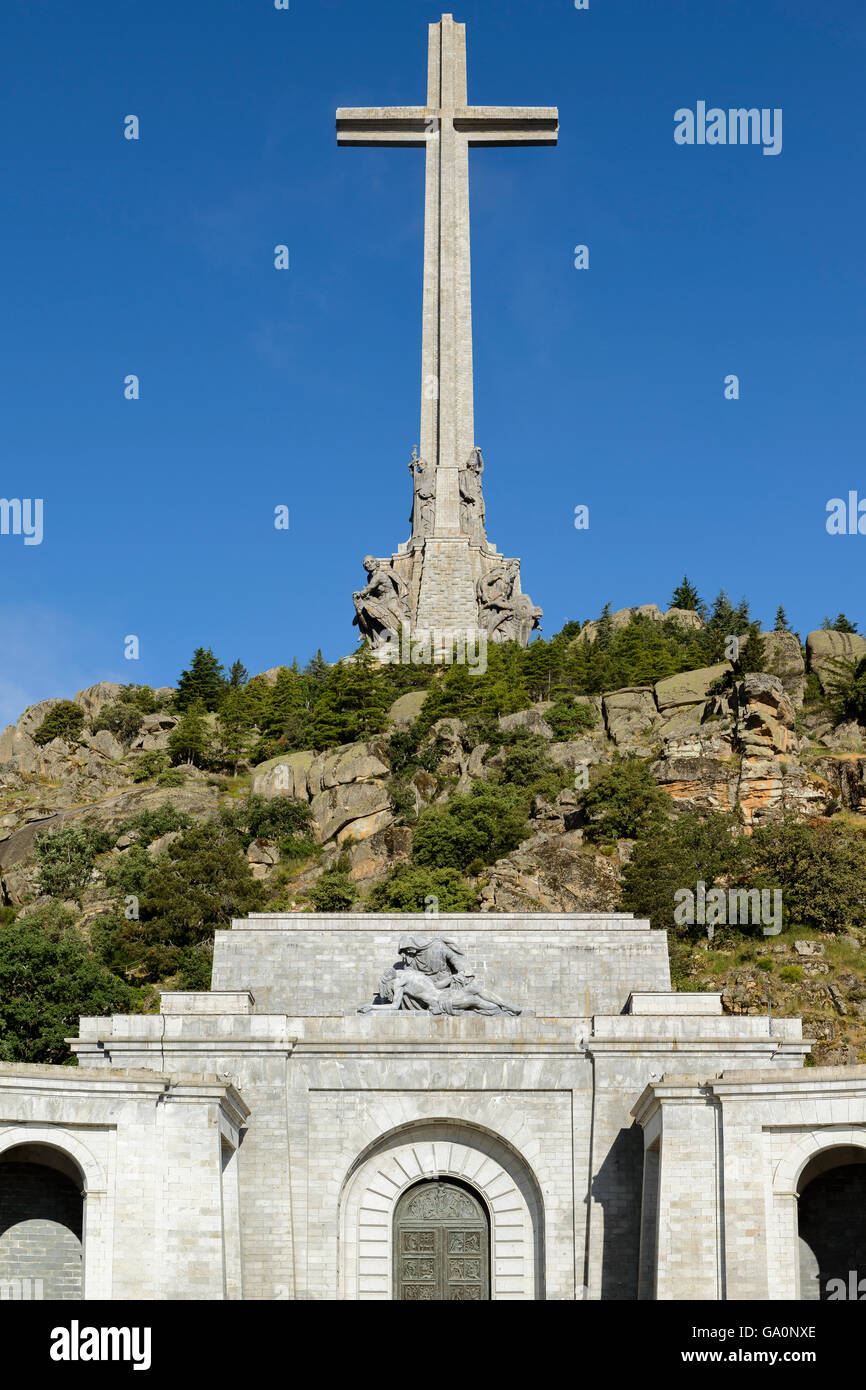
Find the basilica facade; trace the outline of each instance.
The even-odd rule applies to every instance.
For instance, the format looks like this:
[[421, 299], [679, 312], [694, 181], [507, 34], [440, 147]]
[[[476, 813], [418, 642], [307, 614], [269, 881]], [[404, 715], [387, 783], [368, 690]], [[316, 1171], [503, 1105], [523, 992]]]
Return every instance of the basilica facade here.
[[672, 992], [665, 934], [627, 915], [318, 915], [250, 916], [217, 934], [211, 992], [163, 994], [160, 1014], [83, 1019], [72, 1045], [79, 1067], [3, 1065], [0, 1076], [0, 1280], [24, 1297], [105, 1299], [526, 1300], [818, 1299], [862, 1257], [866, 1148], [866, 1067], [804, 1067], [810, 1049], [798, 1019], [724, 1015], [719, 995]]

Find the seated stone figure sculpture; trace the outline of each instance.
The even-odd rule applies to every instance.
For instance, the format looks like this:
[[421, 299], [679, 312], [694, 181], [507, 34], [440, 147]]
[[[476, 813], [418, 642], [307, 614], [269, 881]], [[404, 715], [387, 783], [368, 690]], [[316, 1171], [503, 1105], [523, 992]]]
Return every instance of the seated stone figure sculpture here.
[[402, 622], [409, 618], [409, 597], [406, 583], [393, 567], [379, 562], [375, 557], [365, 556], [363, 566], [368, 576], [368, 582], [363, 589], [352, 594], [357, 614], [352, 623], [358, 626], [363, 637], [367, 639], [373, 649], [377, 649], [392, 640], [400, 631]]
[[382, 1011], [425, 1010], [437, 1015], [473, 1012], [488, 1016], [498, 1015], [519, 1016], [522, 1010], [507, 1003], [494, 993], [478, 984], [473, 975], [465, 970], [465, 957], [455, 942], [447, 938], [410, 936], [401, 941], [399, 948], [401, 960], [397, 967], [388, 970], [379, 982], [378, 996], [388, 1002], [380, 1004], [365, 1004], [357, 1012], [364, 1013]]

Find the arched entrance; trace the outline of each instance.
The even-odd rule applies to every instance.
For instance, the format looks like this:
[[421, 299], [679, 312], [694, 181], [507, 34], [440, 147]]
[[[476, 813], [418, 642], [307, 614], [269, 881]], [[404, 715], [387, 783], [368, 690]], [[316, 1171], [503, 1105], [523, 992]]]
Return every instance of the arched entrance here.
[[24, 1299], [75, 1300], [83, 1298], [83, 1175], [69, 1156], [50, 1146], [35, 1143], [15, 1146], [0, 1154], [0, 1283], [4, 1297]]
[[488, 1287], [484, 1297], [493, 1301], [545, 1299], [544, 1206], [537, 1180], [526, 1159], [490, 1130], [455, 1119], [423, 1120], [409, 1123], [384, 1134], [360, 1153], [347, 1174], [340, 1200], [339, 1297], [352, 1300], [395, 1299], [394, 1235], [395, 1215], [404, 1195], [429, 1185], [450, 1184], [473, 1197], [485, 1218], [489, 1235]]
[[489, 1217], [480, 1200], [466, 1187], [453, 1181], [435, 1180], [417, 1184], [405, 1191], [395, 1207], [393, 1233], [393, 1298], [407, 1301], [483, 1301], [489, 1299], [490, 1229]]
[[798, 1223], [801, 1300], [812, 1301], [858, 1297], [857, 1286], [860, 1279], [866, 1279], [866, 1149], [852, 1146], [841, 1146], [822, 1150], [807, 1163], [798, 1179]]

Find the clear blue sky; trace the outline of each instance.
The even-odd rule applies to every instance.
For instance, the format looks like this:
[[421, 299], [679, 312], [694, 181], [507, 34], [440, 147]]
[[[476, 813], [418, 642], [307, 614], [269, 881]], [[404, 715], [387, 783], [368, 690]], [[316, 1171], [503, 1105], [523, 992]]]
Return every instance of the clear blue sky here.
[[[333, 120], [337, 105], [422, 104], [426, 93], [426, 25], [442, 11], [418, 0], [293, 0], [287, 13], [265, 0], [4, 0], [0, 22], [0, 148], [1, 158], [0, 497], [44, 498], [43, 545], [0, 536], [0, 726], [32, 701], [106, 679], [171, 683], [200, 643], [257, 671], [321, 649], [332, 660], [355, 647], [351, 602], [364, 553], [387, 554], [408, 535], [409, 455], [418, 438], [424, 157], [419, 150], [337, 149]], [[862, 578], [866, 538], [826, 535], [826, 500], [866, 486], [864, 459], [864, 76], [866, 11], [859, 0], [593, 0], [583, 13], [569, 0], [466, 0], [453, 14], [468, 24], [470, 101], [560, 106], [560, 147], [471, 153], [477, 443], [484, 449], [488, 530], [501, 551], [522, 556], [525, 587], [545, 611], [544, 632], [612, 606], [666, 601], [685, 570], [709, 598], [723, 585], [768, 623], [781, 601], [802, 633], [841, 608], [866, 625]], [[783, 108], [783, 153], [773, 158], [752, 147], [677, 147], [673, 112], [697, 104]], [[273, 246], [290, 245], [291, 271], [273, 269]], [[590, 245], [590, 271], [574, 270], [572, 247]], [[141, 660], [123, 660], [123, 637], [140, 636]], [[126, 374], [140, 375], [141, 400], [123, 400]], [[123, 139], [125, 115], [140, 116], [141, 140]], [[572, 526], [577, 503], [591, 507], [587, 534]], [[724, 400], [726, 374], [740, 376], [741, 400]], [[276, 505], [290, 507], [291, 530], [272, 528]]]

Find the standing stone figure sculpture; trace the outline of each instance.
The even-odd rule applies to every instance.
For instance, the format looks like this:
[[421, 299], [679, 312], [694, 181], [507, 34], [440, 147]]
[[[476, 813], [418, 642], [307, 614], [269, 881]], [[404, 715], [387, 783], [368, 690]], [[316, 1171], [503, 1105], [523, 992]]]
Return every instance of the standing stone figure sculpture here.
[[380, 562], [371, 555], [363, 559], [363, 566], [368, 576], [368, 582], [363, 589], [352, 594], [356, 612], [353, 624], [358, 626], [362, 636], [367, 639], [373, 649], [385, 646], [400, 632], [401, 623], [409, 618], [409, 598], [407, 584], [393, 567]]
[[486, 630], [490, 639], [498, 642], [517, 641], [525, 648], [532, 632], [539, 626], [542, 610], [533, 604], [528, 595], [514, 593], [517, 576], [516, 568], [507, 564], [499, 564], [477, 581], [476, 592], [481, 626]]
[[472, 543], [481, 544], [486, 539], [485, 524], [485, 510], [482, 486], [482, 477], [484, 465], [480, 448], [475, 447], [465, 465], [459, 471], [458, 479], [459, 483], [461, 527], [462, 533], [469, 536]]
[[381, 1004], [369, 1003], [359, 1007], [359, 1013], [425, 1010], [435, 1015], [453, 1015], [467, 1011], [487, 1015], [519, 1016], [523, 1010], [507, 1003], [494, 993], [478, 984], [473, 974], [466, 969], [465, 956], [455, 942], [449, 938], [409, 936], [399, 943], [400, 962], [384, 974], [378, 984], [378, 997], [387, 1001]]
[[435, 515], [436, 482], [434, 469], [423, 459], [419, 457], [416, 445], [409, 466], [413, 481], [413, 506], [410, 521], [412, 529], [411, 535], [417, 539], [423, 539], [432, 534]]

